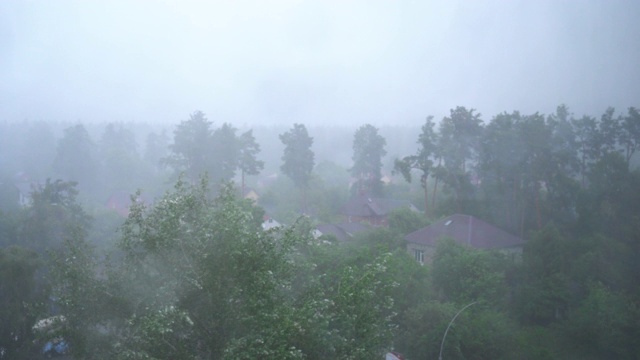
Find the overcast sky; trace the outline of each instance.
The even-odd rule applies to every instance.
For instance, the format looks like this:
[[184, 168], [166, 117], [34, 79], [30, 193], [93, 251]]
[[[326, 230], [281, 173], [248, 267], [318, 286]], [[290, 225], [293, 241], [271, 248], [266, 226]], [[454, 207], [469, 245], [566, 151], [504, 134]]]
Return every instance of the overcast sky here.
[[485, 121], [502, 111], [551, 113], [559, 103], [566, 103], [574, 113], [600, 116], [608, 105], [625, 112], [628, 106], [640, 106], [640, 1], [391, 1], [188, 1], [180, 0], [136, 1], [4, 0], [0, 2], [0, 121], [41, 120], [66, 121], [138, 121], [179, 122], [196, 110], [203, 110], [216, 124], [226, 121], [241, 125], [303, 122], [309, 124], [419, 124], [430, 113], [440, 119], [453, 107], [460, 105], [479, 109]]

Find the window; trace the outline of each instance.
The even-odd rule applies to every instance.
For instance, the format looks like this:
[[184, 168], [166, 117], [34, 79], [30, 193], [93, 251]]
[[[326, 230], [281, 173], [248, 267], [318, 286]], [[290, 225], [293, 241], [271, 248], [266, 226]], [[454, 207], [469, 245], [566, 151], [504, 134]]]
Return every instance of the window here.
[[415, 260], [421, 264], [424, 264], [424, 251], [422, 250], [414, 249], [414, 252]]

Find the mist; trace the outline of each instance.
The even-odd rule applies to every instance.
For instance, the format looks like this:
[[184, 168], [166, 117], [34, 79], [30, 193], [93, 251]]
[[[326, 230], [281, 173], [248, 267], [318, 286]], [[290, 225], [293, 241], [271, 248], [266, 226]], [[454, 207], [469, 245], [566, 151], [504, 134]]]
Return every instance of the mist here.
[[548, 113], [564, 102], [577, 114], [599, 114], [610, 105], [622, 111], [638, 101], [634, 87], [640, 79], [637, 61], [640, 57], [639, 26], [640, 6], [637, 2], [501, 1], [464, 2], [402, 1], [307, 2], [297, 1], [258, 2], [138, 1], [85, 2], [81, 1], [5, 1], [0, 4], [0, 121], [38, 120], [103, 122], [108, 121], [174, 123], [199, 108], [216, 121], [241, 125], [306, 123], [310, 125], [345, 124], [420, 124], [427, 114], [440, 118], [457, 105], [469, 106], [489, 115], [515, 110]]
[[640, 353], [640, 184], [639, 35], [640, 3], [614, 1], [276, 1], [8, 1], [0, 1], [0, 359], [381, 359], [561, 359], [636, 359]]

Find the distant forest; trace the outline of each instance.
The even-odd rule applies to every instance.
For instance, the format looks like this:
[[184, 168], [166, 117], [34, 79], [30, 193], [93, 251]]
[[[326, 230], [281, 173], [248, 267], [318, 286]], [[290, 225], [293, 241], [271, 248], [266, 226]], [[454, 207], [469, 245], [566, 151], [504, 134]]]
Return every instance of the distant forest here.
[[[563, 104], [552, 114], [500, 113], [488, 119], [474, 109], [459, 106], [438, 121], [429, 115], [420, 126], [306, 126], [302, 121], [290, 126], [237, 127], [196, 110], [171, 127], [150, 123], [50, 123], [43, 121], [0, 122], [0, 359], [31, 359], [59, 355], [85, 359], [382, 359], [388, 351], [402, 353], [405, 359], [608, 359], [638, 359], [640, 351], [640, 150], [640, 111], [632, 107], [620, 113], [609, 107], [601, 116], [576, 116]], [[406, 235], [452, 214], [473, 215], [527, 241], [516, 258], [498, 251], [480, 250], [442, 239], [431, 262], [419, 264], [407, 250]], [[314, 236], [318, 225], [344, 221], [343, 206], [354, 196], [410, 201], [419, 211], [392, 211], [385, 226], [372, 226], [342, 242], [331, 236]], [[283, 226], [267, 228], [264, 221], [275, 221]], [[458, 315], [444, 342], [443, 336], [453, 318]]]

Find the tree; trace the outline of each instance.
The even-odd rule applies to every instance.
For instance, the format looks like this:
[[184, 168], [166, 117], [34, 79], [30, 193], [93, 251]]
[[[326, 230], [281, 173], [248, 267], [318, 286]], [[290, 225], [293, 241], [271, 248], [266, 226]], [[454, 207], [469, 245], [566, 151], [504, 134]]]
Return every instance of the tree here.
[[47, 291], [38, 277], [38, 272], [42, 266], [41, 260], [36, 252], [18, 246], [12, 246], [0, 249], [0, 324], [0, 359], [28, 359], [33, 357], [32, 344], [36, 336], [32, 328], [36, 320], [43, 313], [43, 305], [47, 295]]
[[238, 166], [241, 173], [242, 191], [243, 197], [245, 192], [245, 175], [258, 175], [264, 167], [264, 161], [257, 160], [256, 156], [260, 151], [260, 146], [255, 140], [252, 130], [248, 130], [242, 134], [239, 139], [240, 145]]
[[285, 146], [284, 152], [282, 158], [283, 163], [280, 168], [283, 173], [292, 179], [296, 187], [302, 190], [303, 194], [303, 208], [306, 209], [306, 193], [311, 176], [311, 173], [315, 164], [314, 159], [314, 154], [311, 148], [314, 139], [308, 135], [306, 127], [302, 124], [294, 124], [293, 128], [279, 136], [280, 140]]
[[235, 176], [235, 172], [239, 165], [240, 147], [241, 145], [236, 135], [236, 130], [231, 124], [225, 123], [222, 126], [214, 131], [210, 140], [211, 146], [207, 154], [211, 160], [209, 178], [216, 182], [229, 181]]
[[553, 226], [547, 226], [535, 234], [525, 245], [523, 253], [523, 278], [517, 290], [515, 302], [517, 315], [523, 323], [530, 324], [547, 325], [563, 318], [567, 312], [570, 294], [569, 285], [569, 274], [570, 262], [566, 260], [572, 258], [570, 243], [568, 239], [564, 236]]
[[135, 189], [128, 189], [135, 180], [139, 178], [141, 161], [137, 149], [137, 144], [135, 138], [135, 134], [121, 124], [109, 123], [105, 128], [99, 144], [103, 166], [103, 173], [101, 177], [104, 182], [104, 187], [109, 190], [106, 195], [113, 191], [125, 189], [133, 191]]
[[147, 163], [151, 165], [151, 168], [155, 170], [155, 172], [159, 171], [162, 167], [161, 166], [162, 159], [166, 157], [166, 153], [168, 149], [168, 138], [164, 129], [158, 134], [152, 132], [147, 135], [145, 149], [143, 158]]
[[622, 121], [621, 127], [620, 142], [624, 149], [625, 158], [628, 166], [632, 157], [636, 151], [640, 146], [640, 112], [635, 107], [629, 107], [627, 116]]
[[54, 171], [57, 176], [65, 180], [78, 182], [83, 189], [94, 190], [96, 183], [98, 170], [95, 159], [95, 146], [84, 126], [79, 124], [65, 129], [63, 137], [59, 140], [53, 166]]
[[25, 209], [18, 232], [18, 236], [23, 245], [43, 253], [49, 250], [58, 249], [62, 247], [64, 239], [68, 237], [71, 231], [80, 231], [84, 233], [88, 230], [91, 219], [77, 201], [78, 191], [76, 187], [78, 183], [59, 180], [52, 181], [48, 178], [44, 185], [33, 189], [31, 196], [32, 201], [29, 207]]
[[519, 112], [505, 113], [496, 115], [485, 128], [481, 139], [479, 156], [477, 169], [482, 180], [481, 186], [483, 190], [484, 200], [487, 215], [503, 227], [515, 231], [520, 230], [520, 213], [523, 201], [521, 184], [523, 176], [522, 165], [524, 154], [519, 129], [522, 119]]
[[210, 142], [212, 134], [211, 123], [202, 111], [197, 111], [190, 115], [189, 119], [181, 122], [174, 131], [173, 143], [168, 146], [172, 153], [168, 157], [164, 158], [163, 162], [171, 166], [178, 172], [185, 172], [189, 180], [196, 182], [201, 175], [211, 170], [209, 159]]
[[432, 275], [434, 287], [441, 292], [446, 300], [461, 304], [481, 300], [485, 301], [499, 308], [505, 297], [506, 291], [504, 270], [506, 262], [499, 254], [475, 250], [456, 243], [450, 239], [445, 239], [439, 243], [433, 261]]
[[579, 166], [579, 171], [581, 179], [581, 184], [582, 188], [586, 188], [586, 177], [588, 172], [589, 164], [595, 160], [596, 154], [593, 153], [592, 146], [598, 134], [597, 123], [595, 118], [586, 115], [581, 118], [572, 120], [574, 129], [576, 136], [576, 146], [578, 150]]
[[458, 212], [463, 211], [462, 202], [470, 200], [472, 195], [471, 176], [469, 164], [476, 160], [479, 149], [479, 143], [483, 128], [479, 113], [475, 113], [475, 109], [468, 109], [459, 106], [455, 109], [450, 109], [450, 116], [443, 118], [440, 124], [440, 136], [439, 151], [444, 162], [443, 175], [445, 184], [454, 190], [456, 205]]
[[640, 326], [637, 321], [640, 316], [640, 310], [635, 302], [623, 294], [614, 292], [599, 283], [595, 283], [590, 287], [588, 296], [575, 310], [570, 313], [567, 320], [562, 326], [566, 355], [583, 358], [610, 359], [635, 359], [640, 351], [636, 336], [640, 330]]
[[382, 158], [386, 153], [385, 147], [386, 141], [382, 136], [378, 134], [378, 129], [371, 124], [365, 124], [357, 129], [354, 135], [353, 146], [353, 165], [349, 172], [357, 179], [357, 191], [360, 193], [370, 193], [377, 196], [382, 196], [381, 179]]
[[433, 159], [437, 151], [437, 135], [434, 130], [433, 116], [428, 116], [422, 128], [422, 132], [419, 137], [418, 141], [419, 147], [417, 155], [405, 156], [402, 160], [396, 159], [394, 163], [394, 170], [400, 172], [407, 182], [411, 183], [411, 170], [416, 169], [422, 172], [420, 180], [424, 191], [425, 211], [425, 215], [429, 216], [428, 193], [427, 181], [433, 166]]

